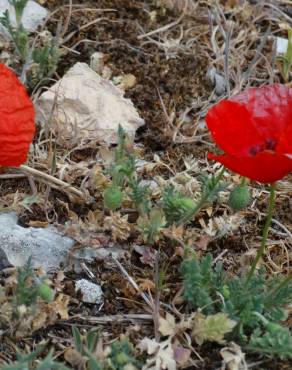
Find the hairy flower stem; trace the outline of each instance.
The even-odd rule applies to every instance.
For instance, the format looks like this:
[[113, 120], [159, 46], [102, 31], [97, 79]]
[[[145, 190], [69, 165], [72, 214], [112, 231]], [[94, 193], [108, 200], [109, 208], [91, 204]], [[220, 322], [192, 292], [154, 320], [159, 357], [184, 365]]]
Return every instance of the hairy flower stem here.
[[183, 224], [192, 218], [201, 208], [208, 200], [214, 193], [216, 190], [217, 186], [219, 182], [223, 176], [226, 169], [224, 166], [219, 173], [217, 177], [216, 177], [211, 190], [209, 192], [205, 192], [194, 208], [187, 212], [185, 216], [181, 219], [179, 223], [180, 225]]
[[275, 195], [276, 183], [272, 183], [270, 187], [270, 196], [269, 200], [268, 213], [265, 224], [262, 238], [261, 245], [258, 251], [255, 259], [252, 264], [250, 271], [247, 277], [246, 284], [248, 284], [250, 280], [253, 276], [257, 266], [265, 251], [268, 234], [271, 223], [274, 208], [275, 204]]

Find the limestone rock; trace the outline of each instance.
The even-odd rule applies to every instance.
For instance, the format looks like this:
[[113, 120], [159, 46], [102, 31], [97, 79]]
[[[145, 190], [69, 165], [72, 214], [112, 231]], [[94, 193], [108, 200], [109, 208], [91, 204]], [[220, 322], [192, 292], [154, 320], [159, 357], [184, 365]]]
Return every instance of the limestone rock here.
[[25, 265], [29, 257], [32, 256], [32, 265], [35, 267], [40, 267], [47, 271], [55, 270], [61, 262], [65, 262], [69, 251], [74, 244], [74, 240], [70, 238], [62, 236], [54, 227], [40, 228], [31, 227], [27, 228], [21, 226], [17, 224], [18, 220], [17, 214], [13, 212], [8, 213], [0, 213], [0, 245], [8, 260], [13, 266], [20, 267]]
[[86, 63], [76, 63], [64, 76], [62, 79], [41, 95], [36, 104], [37, 116], [37, 120], [43, 124], [49, 121], [51, 122], [51, 128], [55, 134], [59, 144], [71, 147], [93, 141], [99, 143], [112, 144], [117, 142], [117, 134], [118, 126], [121, 125], [132, 140], [138, 127], [144, 124], [144, 120], [140, 118], [138, 113], [130, 100], [123, 97], [123, 92], [112, 84], [109, 80], [105, 79], [92, 70]]
[[[24, 27], [27, 31], [32, 32], [36, 31], [38, 26], [42, 24], [49, 12], [43, 7], [34, 1], [29, 0], [25, 8], [24, 9], [22, 19], [22, 23]], [[12, 25], [16, 26], [16, 22], [15, 13], [14, 7], [9, 3], [9, 0], [0, 0], [0, 16], [3, 16], [4, 12], [8, 10], [12, 24]], [[5, 34], [7, 37], [7, 32], [1, 24], [0, 28], [0, 32]]]

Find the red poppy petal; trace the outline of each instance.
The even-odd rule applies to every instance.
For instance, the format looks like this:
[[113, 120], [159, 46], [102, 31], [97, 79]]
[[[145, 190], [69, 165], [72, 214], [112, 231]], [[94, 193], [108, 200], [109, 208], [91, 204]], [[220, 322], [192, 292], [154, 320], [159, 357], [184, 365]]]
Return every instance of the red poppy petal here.
[[237, 102], [245, 106], [253, 120], [255, 128], [263, 135], [268, 139], [279, 139], [280, 134], [286, 129], [286, 127], [292, 125], [292, 89], [285, 85], [277, 84], [270, 84], [272, 85], [267, 85], [260, 88], [250, 88], [241, 93], [230, 98], [231, 101]]
[[264, 145], [266, 138], [260, 135], [260, 133], [255, 128], [251, 117], [245, 105], [228, 100], [223, 100], [208, 111], [206, 118], [207, 125], [212, 134], [214, 140], [221, 149], [232, 155], [243, 155], [245, 156], [250, 155], [250, 150], [252, 147], [256, 147], [260, 145]]
[[18, 166], [26, 161], [29, 148], [34, 136], [35, 131], [34, 116], [35, 116], [34, 107], [27, 93], [25, 88], [20, 82], [15, 74], [8, 68], [4, 65], [0, 63], [0, 166]]
[[221, 163], [230, 170], [250, 179], [256, 181], [263, 183], [272, 183], [276, 181], [281, 179], [292, 171], [292, 159], [284, 155], [266, 151], [259, 153], [252, 157], [238, 157], [230, 155], [214, 155], [213, 153], [209, 153], [208, 157]]
[[292, 117], [291, 120], [291, 124], [283, 132], [279, 140], [275, 150], [277, 153], [288, 154], [292, 154]]

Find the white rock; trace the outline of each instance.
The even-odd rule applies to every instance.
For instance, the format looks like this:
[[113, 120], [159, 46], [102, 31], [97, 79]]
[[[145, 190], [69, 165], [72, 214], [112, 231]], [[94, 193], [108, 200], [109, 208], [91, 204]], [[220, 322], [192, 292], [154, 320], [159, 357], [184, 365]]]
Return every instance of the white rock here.
[[103, 294], [102, 290], [100, 286], [89, 281], [85, 279], [81, 279], [77, 281], [76, 280], [75, 288], [76, 292], [80, 290], [82, 295], [82, 301], [87, 303], [100, 304], [103, 302]]
[[51, 128], [56, 135], [58, 143], [70, 147], [90, 141], [109, 144], [116, 143], [118, 126], [121, 125], [127, 133], [133, 140], [137, 128], [144, 124], [144, 120], [140, 118], [138, 113], [130, 100], [123, 97], [123, 92], [107, 80], [98, 75], [86, 63], [76, 63], [65, 75], [62, 79], [41, 95], [36, 104], [37, 116], [37, 120], [43, 124], [47, 124], [47, 120], [51, 122]]
[[71, 238], [65, 237], [58, 233], [54, 227], [42, 228], [33, 228], [35, 227], [24, 228], [17, 224], [18, 218], [15, 212], [9, 213], [0, 213], [0, 244], [1, 248], [5, 253], [9, 262], [14, 266], [19, 267], [25, 265], [30, 255], [32, 258], [32, 263], [34, 267], [40, 267], [47, 271], [55, 270], [61, 262], [64, 262], [71, 247], [73, 246], [74, 242]]
[[[24, 9], [22, 19], [22, 23], [24, 27], [27, 31], [32, 32], [36, 31], [37, 27], [42, 24], [44, 20], [48, 15], [48, 11], [43, 7], [34, 1], [29, 0], [25, 8]], [[13, 25], [16, 26], [16, 22], [15, 13], [14, 7], [9, 3], [9, 0], [0, 0], [0, 16], [3, 16], [3, 14], [7, 9], [10, 15], [10, 19]], [[5, 33], [7, 36], [7, 32], [1, 24], [0, 31], [1, 33]]]

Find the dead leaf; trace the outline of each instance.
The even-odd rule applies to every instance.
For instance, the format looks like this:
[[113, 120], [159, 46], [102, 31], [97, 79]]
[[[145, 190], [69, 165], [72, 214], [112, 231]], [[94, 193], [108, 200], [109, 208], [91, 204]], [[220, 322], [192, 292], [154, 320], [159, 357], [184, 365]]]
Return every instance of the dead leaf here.
[[70, 298], [69, 296], [63, 294], [59, 294], [56, 299], [55, 301], [50, 304], [57, 314], [59, 314], [61, 319], [66, 320], [69, 318], [68, 310], [68, 306]]
[[155, 249], [150, 246], [146, 246], [136, 245], [135, 244], [134, 249], [137, 253], [141, 255], [140, 260], [144, 265], [148, 265], [152, 267], [154, 266], [155, 257], [155, 253], [156, 253]]
[[32, 323], [32, 330], [34, 331], [38, 330], [47, 326], [46, 324], [48, 316], [47, 317], [47, 312], [43, 311], [40, 311], [33, 320]]
[[159, 319], [159, 329], [160, 333], [164, 336], [172, 336], [176, 334], [176, 328], [175, 317], [169, 313], [166, 313], [166, 315], [165, 319], [161, 317]]
[[146, 363], [141, 370], [163, 370], [161, 369], [175, 370], [177, 369], [176, 365], [176, 361], [174, 359], [174, 352], [172, 347], [170, 338], [165, 341], [159, 343], [154, 340], [156, 339], [144, 338], [137, 347], [142, 351], [146, 351], [149, 355], [153, 355], [149, 358], [147, 358]]
[[132, 299], [137, 295], [137, 292], [129, 282], [123, 283], [123, 286], [121, 288], [121, 292], [123, 293], [124, 297], [130, 300], [128, 303], [131, 304]]
[[57, 274], [55, 279], [54, 280], [54, 287], [57, 292], [62, 291], [64, 288], [64, 284], [65, 286], [64, 282], [65, 276], [63, 271], [61, 269]]
[[191, 354], [191, 350], [182, 346], [181, 346], [179, 342], [177, 342], [173, 344], [174, 354], [174, 358], [176, 362], [179, 366], [183, 366], [187, 364], [190, 358]]
[[183, 240], [183, 238], [185, 230], [184, 226], [182, 224], [181, 226], [171, 225], [171, 226], [162, 230], [163, 235], [171, 239], [184, 241]]
[[111, 230], [112, 234], [112, 237], [114, 241], [122, 241], [127, 240], [130, 235], [131, 229], [130, 225], [128, 221], [128, 216], [127, 214], [123, 216], [118, 212], [112, 212], [110, 216], [105, 218], [104, 221], [104, 226], [105, 230]]
[[228, 347], [223, 348], [219, 351], [223, 359], [222, 364], [222, 370], [247, 370], [248, 368], [245, 359], [245, 355], [237, 344], [233, 342], [231, 342]]
[[116, 77], [119, 79], [118, 82], [117, 87], [125, 91], [129, 89], [130, 89], [136, 85], [137, 81], [136, 77], [132, 74], [126, 74], [124, 75]]
[[207, 235], [202, 235], [204, 236], [201, 236], [199, 240], [195, 242], [196, 249], [203, 250], [201, 251], [206, 251], [209, 243], [210, 243], [212, 239], [211, 237]]
[[141, 290], [144, 291], [148, 291], [146, 292], [150, 291], [154, 292], [155, 290], [155, 283], [149, 279], [144, 279], [140, 278], [142, 279], [138, 279], [138, 283]]
[[67, 363], [69, 363], [74, 369], [81, 370], [85, 369], [86, 359], [82, 357], [82, 355], [76, 350], [72, 348], [69, 348], [65, 350], [64, 357]]

